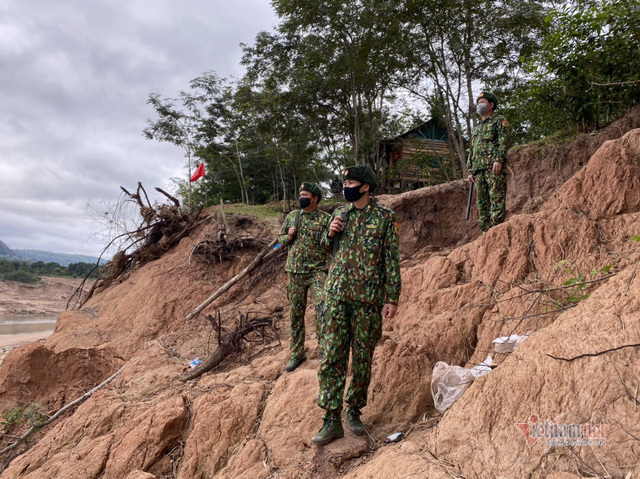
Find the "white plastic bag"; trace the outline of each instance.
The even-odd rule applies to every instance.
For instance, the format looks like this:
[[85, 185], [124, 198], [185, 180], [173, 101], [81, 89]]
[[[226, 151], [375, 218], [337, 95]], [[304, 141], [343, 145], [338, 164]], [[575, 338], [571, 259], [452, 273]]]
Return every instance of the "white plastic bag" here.
[[438, 412], [443, 413], [463, 394], [475, 378], [471, 370], [463, 368], [459, 366], [451, 366], [444, 362], [437, 362], [434, 366], [431, 384], [431, 390], [435, 407]]
[[484, 361], [470, 369], [466, 369], [459, 366], [451, 366], [444, 362], [437, 362], [434, 366], [431, 384], [431, 390], [435, 408], [438, 412], [443, 413], [454, 403], [455, 403], [475, 379], [484, 375], [491, 371], [492, 358], [489, 354]]
[[529, 331], [522, 336], [513, 334], [509, 336], [500, 337], [493, 340], [494, 348], [495, 353], [501, 353], [503, 354], [512, 352], [512, 351], [532, 334], [533, 334], [533, 331]]
[[476, 379], [486, 374], [492, 370], [491, 365], [492, 367], [492, 356], [488, 355], [486, 359], [481, 363], [470, 369], [471, 373]]

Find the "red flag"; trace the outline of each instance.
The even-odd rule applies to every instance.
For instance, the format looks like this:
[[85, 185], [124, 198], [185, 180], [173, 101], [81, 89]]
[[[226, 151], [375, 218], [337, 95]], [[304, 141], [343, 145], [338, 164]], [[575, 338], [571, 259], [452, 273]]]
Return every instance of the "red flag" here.
[[206, 174], [205, 167], [204, 163], [201, 163], [198, 167], [193, 175], [190, 180], [191, 182], [195, 182]]

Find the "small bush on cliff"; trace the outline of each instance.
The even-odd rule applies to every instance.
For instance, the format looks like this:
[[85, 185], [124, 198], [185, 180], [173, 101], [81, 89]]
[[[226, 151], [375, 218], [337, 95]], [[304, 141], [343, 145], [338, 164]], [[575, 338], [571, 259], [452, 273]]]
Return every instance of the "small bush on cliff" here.
[[2, 420], [0, 423], [4, 432], [6, 432], [12, 429], [26, 424], [31, 427], [47, 419], [47, 416], [43, 406], [36, 403], [27, 404], [17, 404], [14, 408], [6, 410], [2, 413]]

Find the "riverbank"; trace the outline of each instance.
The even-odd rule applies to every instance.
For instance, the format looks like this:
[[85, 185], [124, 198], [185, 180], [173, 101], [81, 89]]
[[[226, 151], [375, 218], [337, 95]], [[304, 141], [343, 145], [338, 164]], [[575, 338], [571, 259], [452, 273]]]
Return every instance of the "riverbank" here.
[[51, 335], [53, 331], [39, 331], [39, 332], [12, 334], [0, 334], [0, 363], [9, 351], [19, 346], [37, 341], [43, 341]]
[[[67, 302], [83, 280], [74, 278], [42, 277], [41, 281], [35, 284], [29, 284], [5, 281], [0, 281], [0, 315], [16, 314], [25, 315], [57, 315], [67, 308]], [[92, 286], [93, 282], [86, 281], [85, 286], [85, 291]]]

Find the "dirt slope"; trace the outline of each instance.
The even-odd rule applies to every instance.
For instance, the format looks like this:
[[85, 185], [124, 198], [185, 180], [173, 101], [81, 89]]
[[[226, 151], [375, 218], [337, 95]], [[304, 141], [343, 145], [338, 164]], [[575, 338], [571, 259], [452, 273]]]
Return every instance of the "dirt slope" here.
[[[187, 262], [194, 244], [216, 228], [206, 224], [162, 257], [133, 271], [127, 279], [95, 296], [81, 311], [61, 314], [54, 334], [43, 344], [29, 345], [10, 352], [0, 368], [0, 407], [7, 408], [19, 401], [39, 402], [52, 411], [92, 387], [124, 365], [123, 374], [68, 415], [42, 431], [31, 448], [11, 461], [2, 478], [128, 478], [171, 477], [185, 478], [438, 477], [499, 478], [600, 476], [623, 477], [629, 472], [639, 474], [640, 414], [634, 393], [640, 384], [640, 357], [634, 344], [640, 343], [640, 284], [637, 278], [640, 246], [628, 239], [640, 233], [640, 128], [640, 109], [621, 122], [541, 156], [537, 146], [510, 152], [512, 175], [509, 220], [484, 235], [463, 217], [467, 197], [462, 181], [381, 199], [396, 210], [401, 221], [403, 292], [398, 316], [385, 324], [383, 337], [376, 351], [370, 397], [363, 419], [371, 428], [369, 438], [347, 437], [318, 450], [309, 441], [321, 425], [321, 411], [315, 404], [319, 358], [310, 315], [307, 330], [309, 360], [292, 374], [281, 373], [287, 357], [288, 321], [281, 321], [282, 342], [252, 344], [244, 353], [229, 359], [213, 372], [185, 384], [177, 380], [191, 358], [205, 358], [215, 346], [215, 335], [202, 317], [186, 322], [185, 315], [252, 259], [253, 249], [212, 267]], [[484, 359], [495, 337], [532, 330], [534, 334], [511, 355], [493, 355], [499, 367], [473, 384], [460, 401], [442, 416], [434, 412], [429, 387], [433, 365], [439, 360], [462, 365]], [[239, 285], [217, 303], [226, 324], [251, 311], [287, 315], [281, 263]], [[542, 419], [606, 424], [607, 446], [579, 447], [548, 446], [541, 440], [529, 447], [516, 423], [526, 423], [533, 414]], [[568, 279], [611, 264], [614, 275], [593, 274], [596, 280], [581, 292], [559, 287]], [[398, 429], [406, 432], [406, 441], [381, 447], [381, 439]], [[587, 292], [592, 295], [576, 304], [571, 297]]]

